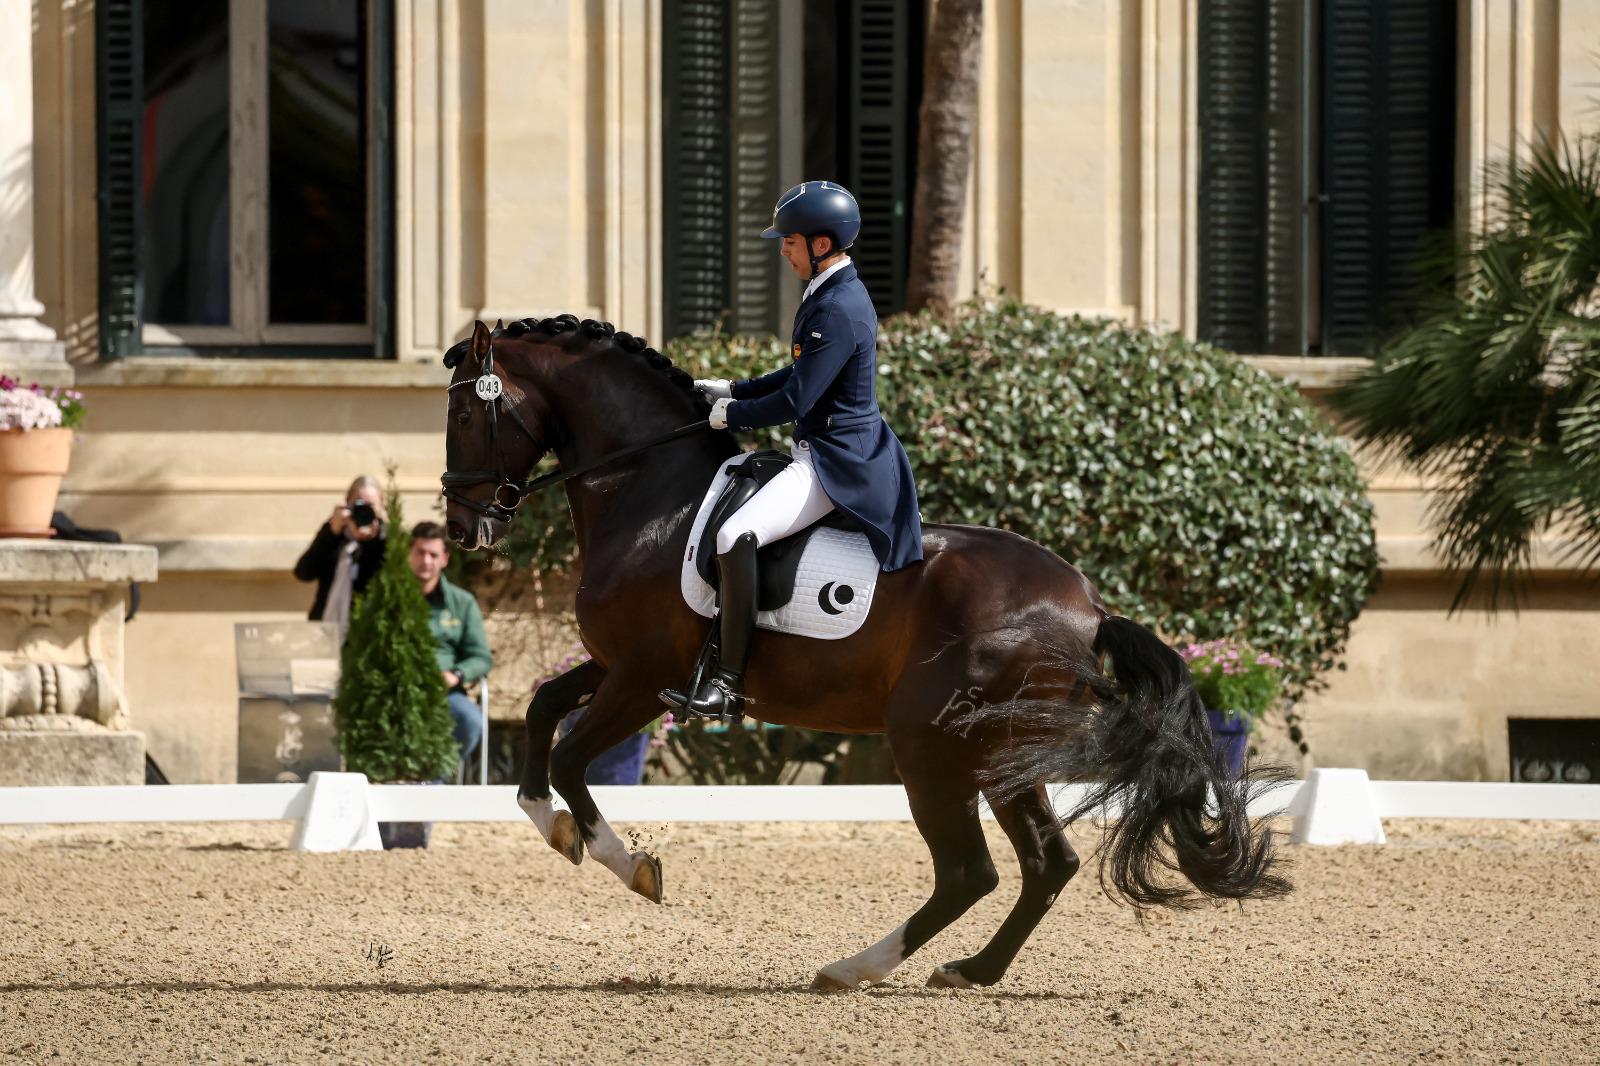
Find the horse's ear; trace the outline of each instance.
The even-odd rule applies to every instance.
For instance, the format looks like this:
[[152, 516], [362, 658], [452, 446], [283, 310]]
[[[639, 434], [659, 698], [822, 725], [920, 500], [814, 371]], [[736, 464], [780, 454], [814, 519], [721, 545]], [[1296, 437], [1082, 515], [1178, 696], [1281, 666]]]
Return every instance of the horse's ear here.
[[489, 355], [491, 339], [491, 334], [487, 326], [480, 320], [475, 320], [471, 341], [471, 356], [477, 364], [482, 365]]
[[498, 318], [492, 332], [496, 334], [503, 332], [504, 326], [503, 319]]

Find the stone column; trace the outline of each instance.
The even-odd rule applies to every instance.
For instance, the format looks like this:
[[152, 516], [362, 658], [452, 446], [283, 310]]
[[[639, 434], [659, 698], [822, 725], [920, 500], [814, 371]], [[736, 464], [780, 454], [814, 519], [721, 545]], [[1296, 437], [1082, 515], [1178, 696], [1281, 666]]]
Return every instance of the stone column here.
[[152, 547], [59, 541], [0, 539], [0, 785], [134, 785], [144, 781], [144, 734], [131, 730], [124, 692], [124, 622], [129, 600], [129, 581], [150, 582], [156, 578], [157, 554]]
[[58, 373], [65, 364], [64, 348], [52, 330], [38, 319], [45, 309], [35, 297], [34, 248], [35, 184], [33, 130], [32, 16], [30, 0], [0, 0], [0, 368], [27, 376], [33, 367]]

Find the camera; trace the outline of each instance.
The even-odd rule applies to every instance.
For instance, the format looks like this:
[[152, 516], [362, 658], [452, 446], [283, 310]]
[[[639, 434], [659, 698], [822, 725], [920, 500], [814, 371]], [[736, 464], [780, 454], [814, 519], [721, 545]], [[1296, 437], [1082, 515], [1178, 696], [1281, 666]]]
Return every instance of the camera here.
[[350, 505], [350, 516], [352, 524], [359, 529], [373, 524], [376, 520], [376, 512], [371, 504], [363, 500], [358, 500]]

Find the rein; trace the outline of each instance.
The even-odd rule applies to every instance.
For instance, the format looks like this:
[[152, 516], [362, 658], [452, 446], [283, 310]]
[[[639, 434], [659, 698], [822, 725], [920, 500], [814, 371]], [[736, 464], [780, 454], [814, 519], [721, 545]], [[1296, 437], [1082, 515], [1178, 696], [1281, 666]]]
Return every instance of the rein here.
[[[608, 453], [569, 470], [559, 470], [528, 481], [520, 481], [506, 474], [502, 455], [498, 445], [498, 412], [502, 406], [516, 425], [542, 451], [544, 446], [506, 394], [502, 379], [495, 373], [491, 341], [482, 374], [477, 378], [454, 383], [446, 391], [471, 383], [478, 397], [484, 401], [488, 419], [490, 449], [494, 456], [495, 469], [491, 471], [446, 472], [441, 476], [442, 493], [445, 498], [483, 516], [507, 522], [514, 518], [516, 508], [528, 497], [546, 488], [589, 473], [603, 466], [705, 430], [708, 424], [702, 420], [685, 425], [641, 443]], [[453, 490], [459, 486], [479, 485], [492, 482], [497, 486], [488, 501], [475, 500]]]

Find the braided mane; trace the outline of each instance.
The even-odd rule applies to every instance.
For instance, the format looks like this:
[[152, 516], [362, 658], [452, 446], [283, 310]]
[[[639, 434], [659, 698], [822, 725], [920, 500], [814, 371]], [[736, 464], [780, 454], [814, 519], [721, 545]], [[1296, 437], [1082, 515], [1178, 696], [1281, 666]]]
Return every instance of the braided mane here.
[[[626, 332], [618, 332], [611, 323], [590, 319], [580, 320], [570, 312], [542, 320], [531, 317], [513, 321], [492, 331], [491, 337], [502, 336], [558, 346], [573, 354], [592, 348], [596, 354], [614, 350], [636, 357], [648, 368], [661, 374], [689, 398], [697, 415], [708, 418], [711, 407], [710, 401], [694, 387], [692, 376], [680, 368], [643, 338]], [[469, 338], [452, 346], [445, 352], [444, 365], [453, 369], [468, 354], [471, 342]], [[731, 433], [715, 430], [736, 450], [737, 446]]]

